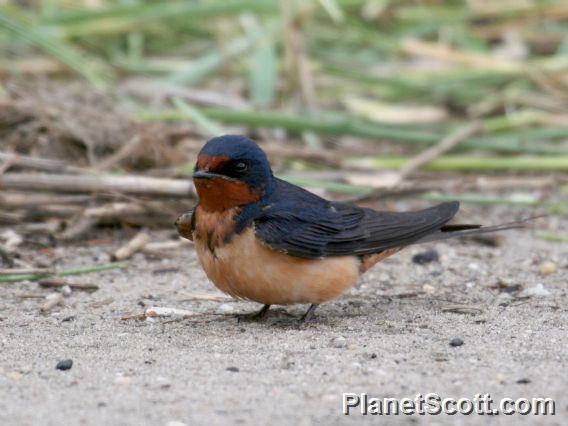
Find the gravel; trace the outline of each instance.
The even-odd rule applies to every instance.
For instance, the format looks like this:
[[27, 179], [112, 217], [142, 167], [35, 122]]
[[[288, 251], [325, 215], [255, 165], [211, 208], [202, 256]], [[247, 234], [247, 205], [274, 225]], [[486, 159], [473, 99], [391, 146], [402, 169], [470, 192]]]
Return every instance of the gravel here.
[[56, 365], [56, 369], [59, 370], [64, 371], [69, 370], [72, 368], [73, 364], [73, 360], [69, 359], [64, 359], [66, 360], [59, 361]]
[[[412, 257], [427, 247], [412, 247], [384, 261], [364, 276], [359, 286], [338, 300], [320, 306], [312, 323], [286, 327], [272, 325], [275, 319], [302, 315], [306, 306], [272, 307], [265, 322], [238, 322], [234, 314], [256, 311], [260, 305], [242, 301], [197, 299], [194, 294], [218, 294], [199, 268], [192, 248], [146, 257], [138, 255], [126, 269], [73, 278], [74, 282], [96, 282], [101, 289], [92, 293], [76, 292], [45, 315], [39, 314], [42, 299], [18, 297], [30, 293], [47, 294], [32, 283], [2, 285], [0, 303], [0, 425], [99, 425], [264, 424], [269, 419], [274, 425], [351, 424], [357, 420], [342, 415], [342, 392], [365, 392], [374, 397], [413, 397], [434, 391], [442, 397], [471, 398], [478, 393], [490, 393], [494, 398], [549, 397], [557, 399], [560, 414], [549, 419], [526, 416], [493, 416], [490, 424], [566, 424], [566, 395], [568, 391], [568, 319], [567, 274], [568, 244], [546, 242], [533, 237], [529, 231], [512, 231], [504, 235], [502, 246], [494, 247], [457, 241], [442, 242], [429, 246], [440, 254], [438, 262], [423, 266], [412, 264]], [[59, 247], [50, 252], [31, 249], [27, 255], [41, 261], [60, 258], [59, 268], [87, 265], [120, 247], [121, 240], [103, 247]], [[153, 305], [192, 311], [201, 315], [189, 318], [154, 318], [150, 321], [135, 319], [145, 312], [137, 303], [150, 297]], [[386, 419], [391, 423], [432, 422], [439, 424], [486, 424], [486, 416], [440, 416], [431, 419], [408, 416]], [[489, 287], [500, 279], [536, 290], [537, 295], [522, 297]], [[63, 353], [76, 363], [65, 375], [54, 369], [53, 361]], [[556, 272], [544, 276], [538, 267], [544, 260], [556, 263]], [[456, 335], [468, 343], [456, 350], [447, 345]], [[454, 305], [476, 308], [444, 311]], [[166, 237], [160, 234], [152, 234], [153, 241]], [[432, 288], [428, 293], [422, 289], [426, 283]], [[157, 269], [166, 271], [157, 275], [151, 272]], [[223, 303], [235, 310], [219, 308]], [[508, 296], [503, 304], [499, 295]]]

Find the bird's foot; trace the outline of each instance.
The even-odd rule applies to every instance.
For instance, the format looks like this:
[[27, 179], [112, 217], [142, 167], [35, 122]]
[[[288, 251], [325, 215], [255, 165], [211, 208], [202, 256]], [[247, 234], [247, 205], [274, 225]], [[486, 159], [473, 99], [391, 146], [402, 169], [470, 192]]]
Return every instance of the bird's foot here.
[[271, 305], [267, 304], [266, 304], [257, 312], [246, 314], [238, 314], [237, 317], [237, 322], [257, 321], [261, 320], [266, 317], [268, 311]]
[[306, 322], [310, 322], [314, 317], [314, 313], [318, 305], [319, 304], [311, 304], [307, 311], [305, 313], [301, 318], [301, 322], [305, 323]]
[[283, 326], [300, 326], [304, 324], [308, 323], [312, 321], [314, 317], [314, 312], [318, 305], [319, 304], [311, 304], [307, 311], [300, 317], [289, 318], [283, 319], [278, 319], [273, 322], [272, 325]]

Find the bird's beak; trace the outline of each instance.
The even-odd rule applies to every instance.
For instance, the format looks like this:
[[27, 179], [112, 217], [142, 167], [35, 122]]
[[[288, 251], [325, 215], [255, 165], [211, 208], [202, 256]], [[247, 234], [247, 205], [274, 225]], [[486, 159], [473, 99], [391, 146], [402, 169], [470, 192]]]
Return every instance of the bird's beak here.
[[224, 175], [212, 172], [206, 170], [200, 169], [201, 170], [196, 170], [193, 174], [193, 178], [194, 180], [199, 179], [205, 179], [209, 180], [216, 179], [221, 179], [229, 181], [235, 181], [235, 179], [229, 177]]
[[212, 179], [221, 177], [221, 175], [204, 170], [198, 170], [193, 173], [193, 179]]

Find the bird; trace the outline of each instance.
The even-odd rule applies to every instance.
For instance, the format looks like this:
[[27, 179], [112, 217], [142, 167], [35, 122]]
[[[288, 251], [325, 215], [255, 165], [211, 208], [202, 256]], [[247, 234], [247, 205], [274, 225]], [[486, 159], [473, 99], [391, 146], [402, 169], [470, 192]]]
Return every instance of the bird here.
[[206, 274], [218, 289], [232, 297], [262, 303], [262, 309], [249, 317], [261, 320], [272, 305], [310, 304], [300, 321], [312, 320], [317, 305], [337, 298], [355, 285], [363, 274], [376, 264], [410, 245], [521, 227], [521, 221], [494, 226], [447, 224], [458, 212], [460, 206], [458, 201], [446, 202], [422, 210], [401, 212], [379, 211], [347, 202], [331, 201], [274, 176], [266, 154], [253, 139], [240, 135], [224, 135], [209, 140], [199, 152], [193, 174], [193, 180], [199, 201], [195, 208], [181, 215], [175, 223], [180, 236], [193, 241], [198, 259]]

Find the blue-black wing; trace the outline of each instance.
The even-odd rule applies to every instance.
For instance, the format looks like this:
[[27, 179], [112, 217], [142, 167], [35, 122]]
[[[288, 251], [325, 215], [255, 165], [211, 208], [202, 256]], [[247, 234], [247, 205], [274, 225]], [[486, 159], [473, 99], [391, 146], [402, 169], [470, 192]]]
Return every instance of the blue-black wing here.
[[356, 255], [362, 256], [381, 252], [389, 248], [400, 247], [413, 243], [432, 233], [439, 232], [448, 221], [455, 215], [459, 208], [459, 203], [455, 202], [444, 203], [424, 210], [413, 212], [381, 212], [347, 203], [331, 202], [291, 184], [278, 180], [276, 188], [261, 213], [254, 219], [255, 233], [263, 242], [272, 248], [300, 258], [319, 258], [329, 256]]

